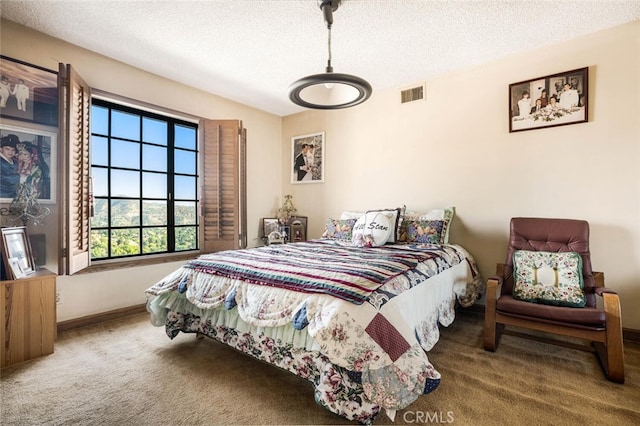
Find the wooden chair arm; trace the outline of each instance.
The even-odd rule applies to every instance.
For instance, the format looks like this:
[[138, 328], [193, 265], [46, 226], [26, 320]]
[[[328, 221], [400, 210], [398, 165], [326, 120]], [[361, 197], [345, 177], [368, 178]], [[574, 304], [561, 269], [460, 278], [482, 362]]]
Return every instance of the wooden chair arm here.
[[621, 312], [619, 294], [615, 293], [606, 292], [601, 295], [603, 298], [604, 305], [603, 307], [605, 312], [607, 316], [611, 315], [617, 319], [621, 318]]
[[[496, 325], [496, 313], [497, 301], [500, 296], [503, 282], [503, 276], [500, 274], [487, 278], [486, 291], [485, 318], [484, 331], [484, 349], [491, 351], [495, 351], [498, 344], [500, 334], [503, 326]], [[499, 265], [497, 269], [501, 269]]]
[[604, 293], [613, 294], [618, 295], [616, 291], [605, 287], [604, 272], [599, 272], [593, 271], [593, 275], [595, 282], [595, 286], [594, 291], [596, 295], [602, 297]]
[[622, 328], [621, 308], [618, 294], [607, 292], [602, 293], [604, 309], [606, 318], [606, 348], [603, 353], [602, 344], [595, 344], [596, 351], [601, 359], [605, 358], [607, 367], [605, 371], [608, 379], [615, 382], [624, 383], [625, 379], [624, 374], [624, 348]]
[[504, 281], [504, 273], [506, 265], [502, 263], [498, 263], [496, 266], [496, 272], [494, 276], [490, 276], [487, 280], [486, 293], [487, 299], [492, 298], [490, 299], [496, 300], [500, 297], [501, 293], [501, 288]]
[[619, 295], [614, 290], [606, 288], [604, 282], [604, 274], [601, 272], [593, 272], [596, 286], [595, 293], [603, 299], [603, 308], [605, 313], [606, 329], [606, 346], [601, 343], [596, 343], [595, 347], [600, 358], [606, 360], [606, 373], [609, 380], [620, 383], [624, 383], [624, 356], [622, 326], [621, 308]]
[[598, 272], [594, 271], [592, 272], [595, 282], [595, 284], [596, 288], [601, 287], [605, 287], [604, 274], [603, 272]]
[[500, 297], [501, 293], [501, 289], [504, 279], [502, 276], [495, 275], [497, 276], [492, 276], [487, 279], [486, 292], [486, 296], [487, 300], [491, 300], [495, 301]]

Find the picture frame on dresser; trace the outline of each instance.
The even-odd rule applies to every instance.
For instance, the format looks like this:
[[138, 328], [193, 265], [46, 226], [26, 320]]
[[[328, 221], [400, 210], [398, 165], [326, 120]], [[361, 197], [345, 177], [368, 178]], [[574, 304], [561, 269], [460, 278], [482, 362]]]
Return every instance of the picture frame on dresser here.
[[37, 267], [46, 265], [46, 234], [42, 234], [29, 234], [29, 238], [31, 246], [32, 253], [34, 260], [34, 262]]
[[16, 279], [22, 278], [26, 276], [26, 273], [22, 267], [22, 266], [19, 259], [17, 258], [10, 258], [8, 259], [9, 267], [13, 275], [13, 278]]
[[262, 219], [263, 225], [263, 237], [265, 238], [269, 236], [272, 232], [279, 231], [280, 225], [278, 218], [264, 218]]
[[509, 133], [515, 132], [588, 122], [589, 69], [587, 67], [509, 84]]
[[301, 242], [307, 240], [307, 217], [303, 216], [293, 216], [289, 219], [290, 235], [290, 242]]
[[37, 268], [34, 261], [31, 249], [30, 241], [28, 237], [26, 227], [21, 226], [19, 227], [12, 227], [0, 228], [2, 247], [2, 260], [6, 277], [8, 279], [18, 279], [35, 273]]

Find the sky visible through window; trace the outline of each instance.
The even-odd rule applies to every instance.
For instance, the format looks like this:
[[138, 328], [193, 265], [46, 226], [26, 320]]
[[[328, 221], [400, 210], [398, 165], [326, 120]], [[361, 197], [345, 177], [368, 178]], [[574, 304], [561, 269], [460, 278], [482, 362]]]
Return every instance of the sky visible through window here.
[[[142, 117], [142, 159], [139, 143], [116, 139], [123, 138], [140, 141], [140, 116], [113, 110], [111, 128], [111, 167], [131, 169], [134, 170], [112, 170], [111, 178], [112, 192], [113, 196], [155, 198], [166, 198], [167, 188], [165, 176], [156, 172], [167, 173], [167, 123], [147, 117]], [[175, 125], [174, 174], [175, 200], [196, 198], [195, 190], [196, 156], [196, 132], [194, 128], [179, 125]], [[93, 165], [108, 166], [108, 137], [92, 136], [91, 159]], [[108, 109], [94, 106], [92, 110], [92, 133], [108, 135]], [[108, 182], [107, 169], [93, 169], [94, 196], [108, 196]], [[138, 171], [143, 169], [143, 190], [138, 186]]]

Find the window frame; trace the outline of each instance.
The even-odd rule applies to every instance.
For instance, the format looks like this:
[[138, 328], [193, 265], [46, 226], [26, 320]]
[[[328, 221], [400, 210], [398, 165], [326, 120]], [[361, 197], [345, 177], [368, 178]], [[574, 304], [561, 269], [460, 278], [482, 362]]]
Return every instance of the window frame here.
[[[96, 229], [105, 230], [109, 233], [115, 229], [138, 229], [140, 239], [139, 243], [140, 254], [135, 254], [94, 259], [90, 258], [91, 263], [95, 265], [151, 256], [176, 255], [193, 252], [199, 252], [200, 242], [199, 234], [200, 218], [198, 214], [200, 202], [199, 190], [200, 184], [200, 177], [199, 122], [195, 120], [186, 120], [182, 117], [175, 114], [165, 114], [161, 111], [140, 108], [134, 105], [124, 104], [107, 97], [93, 95], [91, 99], [91, 108], [104, 108], [109, 111], [116, 111], [137, 116], [142, 126], [145, 118], [161, 121], [167, 124], [167, 142], [164, 146], [167, 150], [166, 164], [167, 168], [162, 173], [167, 177], [167, 190], [166, 197], [160, 200], [167, 202], [166, 218], [167, 224], [163, 225], [167, 230], [167, 251], [148, 253], [144, 253], [144, 249], [142, 237], [145, 229], [154, 226], [145, 225], [142, 220], [144, 212], [142, 208], [145, 200], [160, 199], [156, 197], [145, 197], [143, 183], [143, 177], [145, 170], [142, 156], [137, 169], [115, 165], [107, 158], [107, 165], [95, 165], [90, 157], [90, 164], [91, 175], [94, 176], [95, 169], [102, 169], [108, 172], [114, 170], [134, 170], [140, 173], [140, 192], [137, 197], [124, 198], [137, 202], [140, 207], [140, 224], [122, 227], [112, 225], [110, 212], [108, 218], [107, 226], [94, 227], [90, 226], [90, 232]], [[188, 200], [196, 203], [195, 210], [195, 223], [187, 226], [174, 224], [174, 212], [176, 199], [172, 181], [177, 176], [188, 176], [195, 177], [194, 198]], [[175, 228], [196, 227], [195, 242], [196, 248], [192, 249], [175, 251]], [[194, 173], [183, 173], [175, 169], [172, 163], [177, 151], [182, 151], [195, 153]], [[194, 148], [186, 148], [178, 146], [175, 142], [175, 137], [171, 141], [171, 136], [175, 136], [175, 126], [181, 126], [191, 128], [195, 130]], [[110, 120], [108, 120], [108, 135], [96, 134], [100, 137], [105, 137], [110, 141], [115, 140], [139, 144], [140, 154], [144, 151], [144, 146], [162, 146], [143, 140], [142, 135], [143, 127], [140, 128], [139, 140], [115, 136], [111, 133], [114, 129]], [[109, 193], [105, 196], [94, 196], [93, 203], [98, 199], [106, 199], [108, 203], [107, 208], [109, 213], [111, 209], [110, 201], [120, 198]], [[91, 137], [96, 135], [92, 130]]]

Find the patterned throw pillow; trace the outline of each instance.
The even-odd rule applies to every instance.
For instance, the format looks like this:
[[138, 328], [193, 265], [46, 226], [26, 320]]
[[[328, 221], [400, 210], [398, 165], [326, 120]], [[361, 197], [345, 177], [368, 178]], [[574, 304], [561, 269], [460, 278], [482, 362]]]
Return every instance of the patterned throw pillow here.
[[323, 233], [321, 238], [334, 239], [344, 241], [352, 241], [352, 231], [354, 226], [356, 222], [356, 219], [348, 219], [344, 220], [328, 219]]
[[409, 243], [440, 244], [444, 244], [445, 235], [447, 224], [444, 220], [414, 220], [410, 221], [405, 219], [403, 222], [401, 237], [402, 241]]
[[433, 209], [423, 213], [413, 212], [406, 212], [400, 227], [399, 238], [399, 242], [414, 243], [448, 244], [449, 240], [449, 232], [455, 212], [454, 207], [443, 209]]
[[585, 295], [583, 290], [582, 261], [580, 254], [573, 252], [548, 252], [519, 250], [515, 252], [513, 261], [514, 265], [514, 282], [513, 297], [520, 300], [536, 303], [572, 307], [584, 307], [586, 303]]

